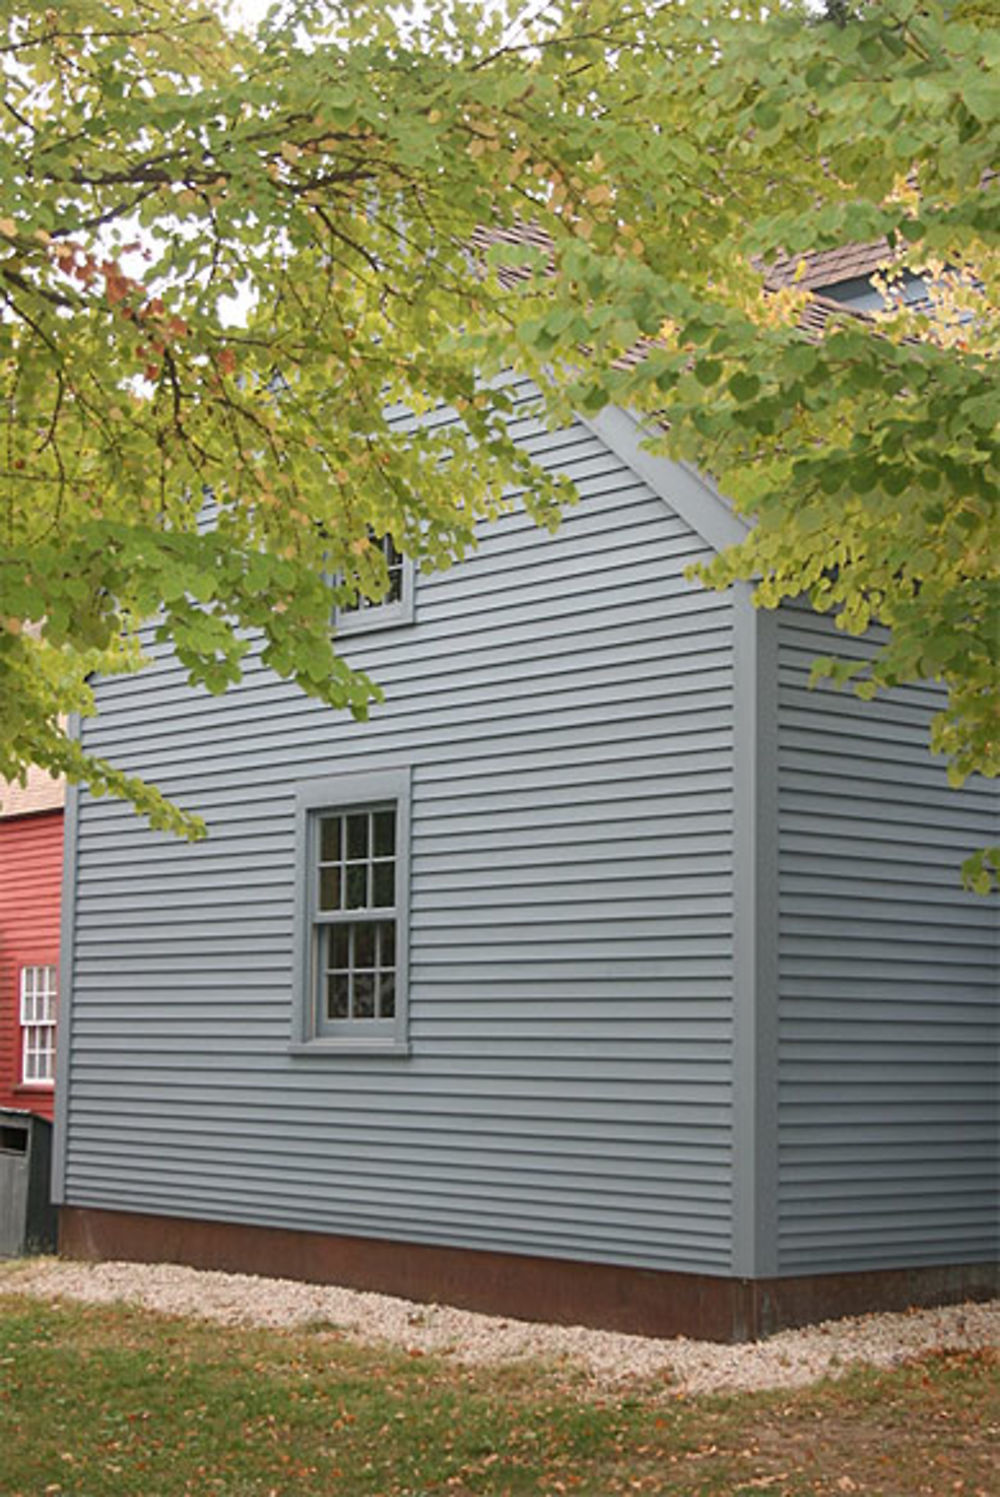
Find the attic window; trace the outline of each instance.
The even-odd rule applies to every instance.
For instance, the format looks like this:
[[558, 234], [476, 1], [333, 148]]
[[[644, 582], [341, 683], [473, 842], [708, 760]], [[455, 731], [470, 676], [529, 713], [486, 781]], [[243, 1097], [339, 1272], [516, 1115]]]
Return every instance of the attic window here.
[[412, 562], [397, 549], [391, 536], [387, 534], [380, 537], [373, 537], [373, 544], [379, 548], [385, 560], [388, 577], [388, 587], [384, 596], [377, 600], [360, 597], [356, 604], [337, 607], [334, 622], [338, 634], [353, 633], [411, 623], [413, 616], [414, 570]]

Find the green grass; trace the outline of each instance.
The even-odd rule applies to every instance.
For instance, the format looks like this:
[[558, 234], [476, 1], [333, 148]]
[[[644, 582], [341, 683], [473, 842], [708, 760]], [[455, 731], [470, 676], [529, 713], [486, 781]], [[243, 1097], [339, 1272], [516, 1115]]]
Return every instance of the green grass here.
[[453, 1497], [641, 1493], [696, 1497], [829, 1493], [995, 1497], [1000, 1459], [1000, 1358], [994, 1353], [938, 1353], [887, 1374], [864, 1371], [805, 1392], [690, 1399], [658, 1386], [602, 1394], [562, 1370], [542, 1367], [470, 1370], [425, 1357], [353, 1347], [328, 1329], [292, 1332], [228, 1329], [127, 1308], [98, 1309], [0, 1296], [0, 1494], [4, 1497], [216, 1497]]

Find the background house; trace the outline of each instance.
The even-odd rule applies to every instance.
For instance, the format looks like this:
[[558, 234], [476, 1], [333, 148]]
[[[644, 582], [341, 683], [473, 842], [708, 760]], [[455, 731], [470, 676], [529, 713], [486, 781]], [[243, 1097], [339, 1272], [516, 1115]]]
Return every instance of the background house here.
[[32, 768], [25, 786], [0, 781], [0, 1107], [26, 1110], [52, 1118], [58, 995], [61, 884], [63, 863], [63, 827], [64, 783]]
[[446, 574], [403, 577], [390, 613], [370, 609], [348, 620], [342, 648], [386, 686], [387, 700], [364, 725], [334, 715], [256, 667], [222, 699], [193, 694], [164, 649], [147, 675], [99, 685], [100, 716], [84, 725], [84, 746], [149, 777], [208, 821], [210, 839], [192, 848], [148, 831], [125, 806], [69, 796], [70, 994], [61, 1040], [57, 1176], [65, 1252], [155, 1258], [328, 1279], [515, 1313], [729, 1339], [824, 1313], [997, 1291], [1000, 1058], [997, 907], [960, 890], [962, 854], [997, 835], [996, 786], [951, 790], [925, 747], [934, 689], [912, 686], [873, 707], [806, 682], [813, 655], [857, 648], [803, 608], [757, 613], [745, 588], [716, 596], [685, 580], [685, 567], [738, 533], [728, 508], [687, 469], [648, 456], [628, 415], [612, 412], [552, 434], [523, 414], [517, 432], [537, 456], [575, 479], [583, 499], [552, 538], [515, 512], [485, 532], [479, 554]]

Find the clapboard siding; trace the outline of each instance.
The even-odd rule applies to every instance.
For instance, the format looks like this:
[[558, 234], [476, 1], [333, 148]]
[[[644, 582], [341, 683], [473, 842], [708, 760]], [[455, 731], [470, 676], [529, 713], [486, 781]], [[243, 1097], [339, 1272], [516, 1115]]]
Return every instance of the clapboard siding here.
[[[147, 831], [120, 805], [83, 799], [79, 809], [74, 950], [74, 1007], [65, 1186], [67, 1203], [679, 1269], [727, 1271], [731, 1240], [732, 752], [731, 603], [684, 580], [705, 544], [582, 425], [553, 434], [524, 418], [516, 431], [540, 460], [575, 478], [583, 496], [551, 538], [517, 510], [483, 531], [481, 548], [456, 569], [418, 579], [414, 625], [345, 637], [342, 651], [386, 688], [366, 725], [324, 711], [250, 662], [245, 684], [218, 700], [191, 693], [170, 654], [155, 645], [150, 673], [100, 684], [101, 717], [85, 725], [85, 746], [153, 779], [209, 823], [209, 841], [189, 848]], [[367, 768], [413, 766], [409, 1057], [292, 1056], [295, 787], [361, 763]]]
[[998, 1252], [998, 1099], [1000, 1095], [1000, 935], [997, 902], [962, 892], [959, 875], [962, 858], [1000, 833], [996, 786], [981, 781], [956, 792], [927, 751], [927, 725], [941, 698], [932, 686], [911, 686], [872, 706], [831, 688], [808, 689], [809, 664], [819, 654], [855, 655], [864, 646], [837, 634], [827, 621], [792, 607], [781, 611], [779, 626], [779, 966], [779, 1266], [785, 1274], [992, 1260]]
[[63, 812], [60, 808], [32, 815], [0, 816], [0, 1106], [31, 1110], [51, 1119], [53, 1110], [52, 1085], [23, 1085], [22, 1031], [20, 1021], [21, 968], [29, 966], [59, 965], [60, 902], [63, 862]]

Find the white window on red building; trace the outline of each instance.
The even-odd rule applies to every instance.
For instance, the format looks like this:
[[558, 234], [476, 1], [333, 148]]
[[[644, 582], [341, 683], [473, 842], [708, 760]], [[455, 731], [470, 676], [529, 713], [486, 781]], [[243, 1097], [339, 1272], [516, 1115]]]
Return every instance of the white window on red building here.
[[55, 1055], [57, 1004], [57, 968], [53, 965], [23, 966], [20, 976], [20, 1019], [22, 1034], [22, 1083], [26, 1085], [53, 1085], [55, 1077]]

